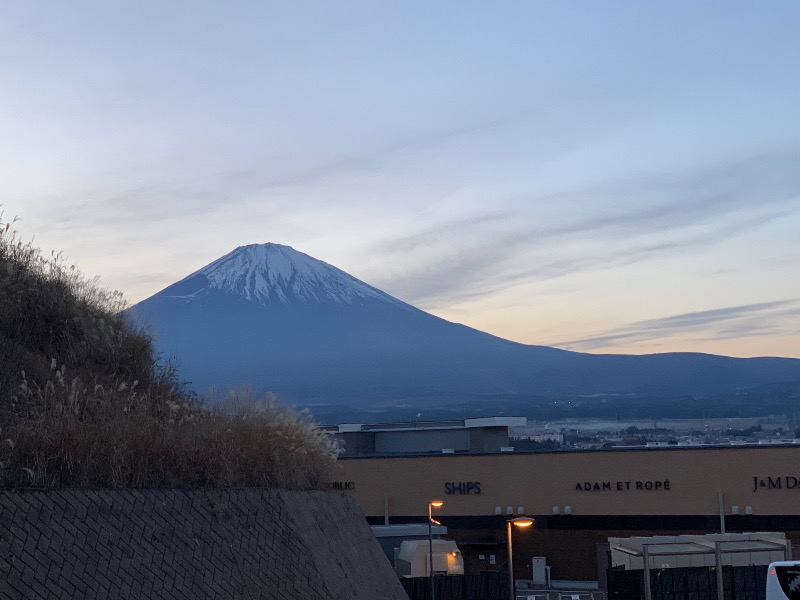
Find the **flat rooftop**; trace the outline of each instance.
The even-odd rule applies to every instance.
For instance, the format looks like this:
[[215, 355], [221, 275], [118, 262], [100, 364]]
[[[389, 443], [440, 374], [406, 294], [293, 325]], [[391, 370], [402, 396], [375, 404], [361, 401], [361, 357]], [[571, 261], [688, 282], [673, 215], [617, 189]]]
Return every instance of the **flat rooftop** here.
[[325, 431], [336, 433], [363, 432], [410, 431], [439, 430], [449, 430], [494, 427], [519, 427], [527, 425], [527, 417], [501, 417], [500, 416], [459, 420], [380, 423], [368, 424], [362, 423], [347, 423], [331, 426], [325, 426], [321, 428]]

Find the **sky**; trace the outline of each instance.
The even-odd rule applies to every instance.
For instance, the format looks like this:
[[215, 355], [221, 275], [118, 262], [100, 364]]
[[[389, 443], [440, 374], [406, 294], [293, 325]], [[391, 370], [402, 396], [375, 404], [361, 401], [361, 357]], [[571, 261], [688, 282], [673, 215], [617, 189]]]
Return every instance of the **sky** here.
[[516, 341], [597, 353], [706, 352], [739, 356], [800, 356], [800, 2], [748, 2], [386, 2], [152, 1], [11, 1], [0, 19], [0, 209], [24, 240], [31, 240], [47, 254], [55, 250], [134, 304], [243, 244], [272, 242], [290, 245], [431, 313]]

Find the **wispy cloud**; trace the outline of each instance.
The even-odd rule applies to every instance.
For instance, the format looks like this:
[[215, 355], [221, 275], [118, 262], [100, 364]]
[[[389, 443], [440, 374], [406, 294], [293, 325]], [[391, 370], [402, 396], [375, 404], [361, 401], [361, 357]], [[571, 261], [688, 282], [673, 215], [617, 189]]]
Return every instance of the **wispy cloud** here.
[[686, 313], [655, 319], [634, 322], [621, 327], [612, 329], [594, 336], [567, 341], [555, 344], [560, 347], [578, 350], [592, 350], [686, 334], [693, 334], [703, 341], [728, 339], [777, 334], [785, 330], [787, 321], [800, 317], [800, 298], [736, 306]]
[[[415, 160], [416, 156], [427, 149], [455, 142], [506, 127], [528, 116], [528, 111], [448, 127], [434, 128], [404, 138], [351, 150], [345, 147], [327, 157], [310, 155], [292, 158], [281, 157], [276, 165], [269, 158], [261, 159], [219, 156], [214, 169], [198, 174], [198, 169], [190, 169], [191, 177], [181, 172], [192, 157], [184, 157], [172, 170], [166, 165], [163, 172], [147, 174], [148, 184], [129, 186], [112, 179], [101, 181], [94, 187], [69, 191], [68, 196], [50, 197], [49, 202], [69, 202], [71, 217], [61, 224], [66, 228], [77, 222], [84, 227], [89, 225], [145, 222], [235, 209], [255, 196], [261, 197], [264, 202], [270, 202], [272, 194], [298, 191], [336, 177], [348, 175], [358, 176], [378, 169], [387, 168], [396, 161]], [[331, 205], [331, 198], [324, 194], [299, 194], [292, 199], [295, 206]]]
[[[761, 156], [682, 177], [663, 175], [607, 184], [559, 195], [531, 199], [528, 203], [513, 207], [508, 203], [498, 202], [504, 209], [483, 220], [481, 216], [442, 223], [418, 233], [376, 243], [368, 250], [395, 264], [404, 264], [404, 257], [417, 250], [404, 272], [394, 273], [377, 282], [407, 300], [431, 307], [480, 295], [525, 279], [546, 279], [586, 270], [646, 261], [662, 255], [678, 255], [720, 243], [797, 212], [800, 195], [800, 153]], [[560, 215], [559, 206], [569, 209], [582, 208], [583, 215], [567, 219]], [[538, 218], [541, 211], [556, 207], [548, 218]], [[449, 244], [436, 245], [431, 241], [444, 237]]]

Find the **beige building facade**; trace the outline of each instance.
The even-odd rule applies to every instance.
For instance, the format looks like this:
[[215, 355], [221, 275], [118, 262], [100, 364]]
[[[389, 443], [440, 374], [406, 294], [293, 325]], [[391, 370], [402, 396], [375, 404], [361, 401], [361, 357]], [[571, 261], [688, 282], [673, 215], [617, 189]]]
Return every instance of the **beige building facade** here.
[[719, 532], [724, 525], [727, 531], [782, 531], [800, 547], [800, 446], [755, 446], [586, 451], [539, 453], [504, 453], [485, 455], [432, 455], [340, 459], [333, 487], [353, 496], [372, 524], [425, 521], [428, 501], [437, 498], [445, 503], [436, 513], [463, 550], [467, 573], [502, 569], [505, 564], [504, 544], [505, 518], [521, 512], [537, 519], [535, 530], [515, 537], [515, 569], [519, 578], [525, 578], [533, 556], [545, 556], [555, 579], [602, 579], [602, 559], [597, 560], [608, 537]]

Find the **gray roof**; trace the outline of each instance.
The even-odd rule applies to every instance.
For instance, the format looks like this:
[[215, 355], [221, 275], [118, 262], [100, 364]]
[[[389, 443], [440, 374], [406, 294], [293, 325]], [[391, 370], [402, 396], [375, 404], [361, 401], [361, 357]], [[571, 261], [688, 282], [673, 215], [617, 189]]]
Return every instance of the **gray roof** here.
[[385, 423], [344, 423], [337, 425], [322, 427], [326, 431], [336, 433], [369, 432], [404, 431], [439, 430], [464, 429], [491, 427], [514, 427], [525, 426], [527, 422], [527, 417], [504, 417], [496, 416], [459, 420], [437, 421], [420, 421]]

